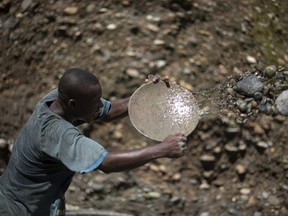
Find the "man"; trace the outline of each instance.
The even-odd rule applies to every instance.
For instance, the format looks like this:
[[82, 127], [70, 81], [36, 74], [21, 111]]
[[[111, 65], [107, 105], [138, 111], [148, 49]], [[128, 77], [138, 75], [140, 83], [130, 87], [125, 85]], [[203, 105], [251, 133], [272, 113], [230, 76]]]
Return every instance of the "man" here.
[[[43, 97], [37, 104], [33, 113], [16, 140], [8, 166], [0, 178], [0, 215], [24, 216], [29, 215], [65, 215], [65, 210], [60, 208], [64, 206], [63, 199], [64, 195], [71, 182], [75, 172], [86, 173], [97, 169], [106, 173], [122, 171], [138, 167], [152, 160], [163, 157], [176, 158], [182, 156], [186, 147], [186, 136], [179, 134], [169, 136], [161, 143], [134, 150], [109, 152], [98, 143], [84, 136], [76, 127], [81, 124], [92, 122], [96, 120], [110, 121], [127, 116], [127, 106], [129, 98], [117, 100], [110, 102], [102, 98], [102, 90], [98, 79], [91, 73], [81, 69], [74, 68], [65, 72], [59, 82], [58, 88]], [[154, 78], [154, 82], [158, 82], [160, 78]]]

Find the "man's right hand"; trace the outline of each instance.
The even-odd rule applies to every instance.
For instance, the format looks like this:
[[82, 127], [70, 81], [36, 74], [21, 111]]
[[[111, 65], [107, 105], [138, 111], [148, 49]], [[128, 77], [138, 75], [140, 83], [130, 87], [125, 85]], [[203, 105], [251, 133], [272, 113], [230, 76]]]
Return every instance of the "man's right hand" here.
[[164, 157], [175, 158], [183, 156], [184, 152], [187, 148], [187, 139], [184, 134], [178, 134], [174, 135], [170, 135], [165, 138], [162, 143], [158, 144], [162, 151], [166, 153]]
[[98, 168], [99, 169], [106, 173], [122, 171], [135, 168], [143, 165], [150, 161], [154, 160], [154, 159], [166, 157], [171, 158], [177, 158], [183, 156], [184, 152], [187, 148], [187, 138], [182, 134], [177, 134], [175, 135], [171, 135], [165, 138], [161, 143], [137, 149], [132, 150], [109, 152], [101, 164]]

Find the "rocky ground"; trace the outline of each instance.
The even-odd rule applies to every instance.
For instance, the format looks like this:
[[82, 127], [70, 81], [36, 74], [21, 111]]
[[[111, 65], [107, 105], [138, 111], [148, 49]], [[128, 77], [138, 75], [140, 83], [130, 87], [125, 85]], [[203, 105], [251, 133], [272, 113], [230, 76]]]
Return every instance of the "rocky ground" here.
[[[107, 175], [99, 172], [76, 176], [67, 194], [68, 209], [85, 209], [90, 208], [118, 212], [128, 215], [197, 215], [201, 216], [228, 215], [249, 215], [253, 216], [288, 215], [288, 141], [288, 124], [287, 117], [280, 115], [275, 104], [280, 94], [287, 89], [287, 79], [288, 47], [287, 36], [288, 6], [284, 0], [255, 1], [249, 0], [238, 1], [210, 0], [178, 0], [142, 1], [120, 0], [76, 1], [2, 0], [0, 4], [1, 51], [0, 98], [1, 127], [0, 134], [0, 174], [5, 169], [13, 143], [19, 131], [29, 117], [38, 99], [56, 86], [61, 74], [70, 67], [82, 67], [93, 71], [101, 80], [105, 97], [111, 100], [131, 95], [143, 82], [148, 74], [168, 75], [180, 85], [192, 91], [205, 112], [196, 129], [189, 138], [189, 148], [184, 156], [178, 160], [164, 159], [155, 161], [135, 170]], [[156, 143], [136, 132], [128, 118], [115, 123], [86, 125], [81, 128], [86, 135], [101, 142], [108, 150], [129, 149]]]

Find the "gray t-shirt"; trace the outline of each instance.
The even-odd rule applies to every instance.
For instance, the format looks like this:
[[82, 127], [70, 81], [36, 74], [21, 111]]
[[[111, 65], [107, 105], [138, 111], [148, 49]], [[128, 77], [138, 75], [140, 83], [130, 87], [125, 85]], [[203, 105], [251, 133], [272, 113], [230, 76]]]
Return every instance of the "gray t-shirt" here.
[[[50, 205], [56, 200], [62, 197], [70, 184], [75, 173], [76, 172], [84, 173], [89, 172], [97, 168], [102, 162], [108, 153], [100, 144], [86, 137], [73, 125], [51, 111], [47, 105], [56, 99], [59, 91], [55, 89], [40, 100], [30, 118], [21, 131], [15, 143], [7, 168], [0, 178], [0, 215], [18, 215], [24, 216], [29, 215], [49, 215], [50, 210]], [[103, 105], [100, 118], [104, 117], [108, 113], [110, 106], [110, 102], [101, 98]]]

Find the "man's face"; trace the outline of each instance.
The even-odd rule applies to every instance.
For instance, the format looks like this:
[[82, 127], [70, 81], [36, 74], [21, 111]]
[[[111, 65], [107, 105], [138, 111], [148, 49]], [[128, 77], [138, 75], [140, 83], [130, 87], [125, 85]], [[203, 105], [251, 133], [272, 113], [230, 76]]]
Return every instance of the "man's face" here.
[[91, 122], [100, 115], [100, 110], [103, 106], [103, 105], [100, 99], [102, 95], [102, 91], [100, 86], [98, 85], [94, 85], [92, 86], [88, 86], [79, 95], [83, 95], [81, 96], [75, 100], [75, 106], [73, 112], [74, 116], [78, 119], [76, 120], [81, 120], [87, 122], [87, 123]]

